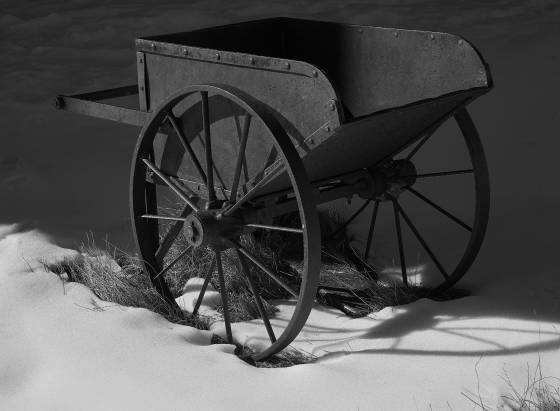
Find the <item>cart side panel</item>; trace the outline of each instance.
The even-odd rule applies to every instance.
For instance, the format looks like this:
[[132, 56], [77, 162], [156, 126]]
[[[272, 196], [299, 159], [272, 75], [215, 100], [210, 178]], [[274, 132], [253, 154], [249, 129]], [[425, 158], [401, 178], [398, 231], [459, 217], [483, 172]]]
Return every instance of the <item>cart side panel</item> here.
[[313, 77], [310, 69], [308, 75], [297, 72], [280, 71], [214, 62], [192, 59], [178, 58], [165, 55], [145, 53], [146, 75], [148, 79], [149, 110], [154, 111], [167, 98], [189, 85], [206, 84], [227, 84], [237, 88], [250, 95], [271, 108], [290, 134], [299, 142], [323, 126], [329, 123], [333, 128], [339, 125], [338, 113], [334, 110], [331, 103], [337, 99], [333, 89], [323, 76]]
[[467, 89], [491, 86], [490, 74], [479, 53], [465, 40], [458, 36], [445, 33], [397, 29], [295, 20], [288, 20], [285, 32], [285, 40], [290, 58], [303, 60], [319, 67], [328, 75], [349, 112], [355, 117], [364, 116], [384, 109], [402, 106], [413, 102], [437, 97]]
[[[240, 56], [222, 52], [220, 61], [212, 61], [145, 52], [145, 71], [149, 110], [154, 111], [170, 96], [190, 85], [213, 84], [226, 84], [237, 88], [268, 106], [283, 126], [303, 155], [305, 151], [311, 151], [309, 136], [313, 136], [315, 145], [328, 137], [327, 128], [332, 131], [340, 125], [338, 111], [333, 104], [336, 100], [336, 96], [328, 80], [320, 73], [313, 74], [314, 67], [305, 65], [303, 73], [299, 62], [291, 62], [290, 70], [277, 70], [261, 66], [270, 62], [259, 60], [254, 68], [248, 64], [242, 65], [231, 64], [231, 60]], [[213, 154], [217, 167], [232, 170], [226, 165], [237, 157], [237, 144], [234, 136], [230, 135], [235, 128], [234, 121], [238, 121], [240, 125], [243, 120], [242, 113], [236, 113], [228, 101], [210, 96], [210, 112], [214, 136], [227, 136], [213, 146]], [[185, 162], [181, 162], [183, 151], [179, 142], [174, 137], [160, 141], [161, 147], [155, 149], [160, 153], [162, 166], [168, 174], [180, 173], [198, 180], [197, 172]], [[185, 105], [190, 107], [182, 116], [184, 132], [196, 151], [199, 144], [198, 140], [202, 129], [200, 122], [200, 107], [195, 98]], [[262, 149], [256, 145], [247, 152], [247, 163], [263, 167], [272, 147], [267, 146], [270, 142], [259, 129], [256, 123], [252, 121], [249, 145], [262, 139]], [[220, 175], [226, 187], [230, 185], [232, 176]], [[167, 45], [157, 44], [161, 51]], [[170, 50], [176, 51], [170, 44]]]

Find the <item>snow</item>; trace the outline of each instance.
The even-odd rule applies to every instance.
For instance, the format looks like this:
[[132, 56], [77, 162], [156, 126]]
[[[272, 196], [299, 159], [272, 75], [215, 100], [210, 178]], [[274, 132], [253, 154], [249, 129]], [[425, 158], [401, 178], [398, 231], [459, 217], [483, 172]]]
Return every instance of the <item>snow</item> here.
[[[539, 304], [519, 300], [508, 306], [490, 294], [445, 302], [421, 300], [409, 305], [385, 309], [362, 319], [351, 319], [334, 309], [317, 306], [293, 346], [319, 357], [316, 363], [281, 369], [257, 369], [237, 359], [231, 345], [210, 345], [211, 333], [173, 324], [148, 310], [121, 306], [100, 300], [86, 287], [75, 283], [63, 283], [58, 276], [44, 269], [43, 262], [52, 262], [78, 254], [73, 250], [59, 247], [38, 231], [12, 225], [0, 227], [0, 403], [3, 409], [17, 410], [44, 409], [213, 409], [324, 409], [443, 409], [449, 404], [453, 409], [473, 409], [472, 404], [463, 394], [482, 399], [490, 408], [502, 403], [499, 396], [509, 394], [506, 384], [501, 378], [507, 373], [515, 385], [522, 388], [527, 374], [526, 363], [535, 368], [540, 358], [544, 376], [560, 371], [560, 323], [550, 302], [539, 295]], [[251, 323], [234, 324], [234, 333], [241, 342], [260, 338]], [[287, 301], [273, 323], [279, 330], [282, 316], [288, 314], [291, 307]], [[214, 296], [204, 303], [210, 306], [218, 301]], [[186, 292], [196, 288], [196, 281]], [[539, 314], [540, 306], [548, 309]]]
[[[204, 283], [204, 279], [196, 277], [188, 280], [188, 281], [183, 290], [183, 294], [179, 297], [176, 300], [179, 306], [185, 311], [192, 312]], [[221, 298], [220, 293], [213, 288], [211, 284], [208, 284], [199, 311], [201, 313], [209, 313], [213, 311], [213, 308], [221, 302]]]
[[[4, 0], [0, 12], [2, 64], [0, 68], [0, 127], [3, 136], [0, 163], [0, 410], [163, 409], [237, 409], [352, 410], [477, 409], [467, 396], [493, 409], [504, 406], [502, 396], [511, 393], [507, 380], [521, 390], [539, 362], [544, 375], [560, 377], [560, 277], [558, 273], [558, 211], [560, 200], [555, 169], [560, 141], [556, 136], [560, 119], [557, 101], [559, 58], [555, 45], [560, 37], [560, 7], [555, 0], [536, 1], [506, 0], [499, 3], [409, 0], [375, 3], [362, 1], [235, 1], [224, 8], [224, 1], [163, 2], [155, 7], [147, 2], [91, 0], [29, 2]], [[77, 255], [76, 248], [91, 229], [98, 242], [108, 236], [110, 241], [130, 251], [127, 195], [129, 158], [138, 132], [134, 128], [54, 111], [49, 103], [57, 93], [87, 91], [135, 83], [134, 37], [275, 15], [284, 15], [385, 26], [448, 31], [464, 35], [478, 46], [490, 65], [497, 88], [473, 104], [471, 112], [480, 131], [490, 167], [492, 195], [490, 224], [482, 252], [460, 286], [473, 290], [473, 296], [446, 302], [423, 300], [404, 306], [388, 308], [362, 319], [350, 319], [334, 309], [317, 306], [293, 346], [320, 358], [315, 363], [283, 369], [256, 369], [238, 359], [229, 345], [210, 345], [210, 333], [172, 324], [148, 310], [120, 306], [99, 300], [83, 285], [63, 282], [42, 264]], [[233, 332], [239, 343], [257, 344], [266, 337], [256, 321], [234, 325]], [[278, 334], [291, 309], [290, 302], [280, 302], [280, 311], [272, 323]], [[187, 289], [180, 303], [190, 309], [200, 280]], [[214, 289], [202, 309], [210, 312], [220, 297]], [[223, 335], [223, 322], [215, 321], [212, 330]]]

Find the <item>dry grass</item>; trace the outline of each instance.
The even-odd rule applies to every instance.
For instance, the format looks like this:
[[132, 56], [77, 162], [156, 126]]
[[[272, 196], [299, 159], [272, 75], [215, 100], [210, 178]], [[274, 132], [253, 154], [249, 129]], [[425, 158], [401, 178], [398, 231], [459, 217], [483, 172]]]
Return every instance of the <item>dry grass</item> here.
[[[318, 299], [323, 304], [333, 306], [353, 317], [361, 317], [373, 312], [376, 312], [386, 307], [407, 304], [427, 296], [430, 290], [412, 285], [408, 287], [388, 282], [384, 282], [378, 279], [376, 268], [363, 260], [359, 253], [351, 244], [353, 240], [352, 234], [345, 228], [341, 230], [344, 219], [336, 213], [330, 212], [321, 214], [322, 241], [324, 245], [322, 252], [322, 266]], [[450, 293], [442, 299], [454, 298], [458, 294]]]
[[105, 301], [113, 302], [125, 306], [145, 308], [160, 314], [170, 321], [176, 323], [193, 325], [196, 320], [187, 318], [171, 306], [153, 287], [148, 276], [142, 269], [137, 261], [128, 255], [115, 255], [93, 246], [81, 246], [81, 255], [71, 259], [66, 259], [53, 264], [44, 264], [46, 270], [56, 273], [65, 281], [76, 282], [83, 284], [92, 290], [95, 295]]
[[560, 411], [560, 378], [543, 375], [540, 356], [537, 365], [533, 371], [527, 363], [527, 377], [525, 385], [522, 389], [515, 387], [510, 377], [505, 369], [502, 377], [510, 390], [510, 395], [501, 396], [505, 403], [513, 409], [521, 411]]
[[[540, 355], [536, 366], [533, 371], [528, 363], [526, 367], [526, 380], [522, 388], [516, 387], [513, 383], [506, 369], [504, 369], [501, 378], [506, 384], [510, 392], [506, 395], [502, 395], [503, 406], [507, 406], [510, 409], [518, 411], [560, 411], [560, 378], [549, 376], [544, 376], [542, 371]], [[475, 370], [477, 381], [477, 393], [460, 393], [479, 409], [486, 411], [491, 411], [493, 408], [485, 404], [480, 393], [480, 383], [478, 369], [479, 359], [475, 366]]]
[[[294, 253], [294, 241], [288, 241], [277, 232], [269, 233], [247, 232], [241, 236], [240, 243], [268, 267], [275, 272], [282, 281], [298, 292], [301, 278], [299, 272], [287, 261], [298, 257]], [[230, 314], [233, 322], [244, 321], [259, 318], [258, 309], [246, 278], [240, 274], [239, 263], [234, 249], [229, 249], [221, 252], [224, 277]], [[205, 277], [209, 266], [214, 257], [214, 252], [207, 248], [190, 249], [184, 257], [165, 273], [165, 279], [175, 297], [180, 296], [188, 279], [195, 277]], [[246, 266], [252, 279], [260, 293], [266, 310], [269, 315], [273, 316], [277, 309], [266, 301], [276, 299], [285, 299], [291, 297], [286, 290], [251, 263], [247, 261]], [[165, 258], [164, 265], [168, 264], [188, 247], [186, 239], [181, 232]], [[214, 288], [219, 290], [219, 281], [216, 269], [210, 281]], [[219, 305], [218, 312], [223, 309]]]
[[[409, 303], [426, 295], [426, 290], [419, 287], [404, 288], [378, 281], [374, 268], [363, 262], [356, 251], [350, 246], [351, 238], [345, 229], [332, 239], [327, 239], [342, 223], [340, 218], [333, 214], [321, 214], [323, 243], [328, 245], [322, 249], [322, 266], [318, 299], [320, 303], [333, 306], [355, 317], [366, 315], [385, 307]], [[187, 313], [179, 312], [166, 301], [153, 287], [147, 274], [143, 270], [138, 260], [126, 254], [102, 250], [93, 244], [81, 248], [82, 256], [55, 264], [44, 264], [47, 269], [58, 274], [65, 280], [79, 282], [90, 288], [100, 299], [128, 306], [147, 308], [162, 315], [171, 322], [194, 326], [200, 329], [209, 329], [208, 320], [201, 316], [194, 318]], [[282, 281], [297, 292], [301, 281], [303, 250], [301, 236], [274, 231], [258, 230], [244, 233], [240, 239], [241, 244], [278, 275]], [[230, 315], [233, 322], [246, 321], [260, 317], [246, 278], [240, 274], [239, 262], [233, 249], [222, 251], [222, 262]], [[207, 248], [191, 249], [170, 269], [165, 273], [165, 279], [174, 297], [182, 295], [187, 281], [194, 277], [205, 277], [215, 253]], [[246, 266], [261, 295], [268, 315], [273, 318], [278, 309], [266, 301], [291, 298], [287, 291], [254, 265], [247, 261]], [[237, 354], [247, 362], [257, 367], [283, 367], [315, 361], [313, 356], [292, 350], [287, 350], [263, 362], [255, 362], [250, 359], [252, 352], [246, 347], [237, 347]], [[182, 231], [165, 257], [164, 266], [173, 260], [189, 246]], [[294, 227], [299, 226], [299, 218], [293, 214], [280, 217], [274, 224]], [[210, 281], [214, 289], [220, 289], [216, 269]], [[215, 342], [222, 342], [216, 335]], [[218, 311], [224, 310], [219, 306]]]

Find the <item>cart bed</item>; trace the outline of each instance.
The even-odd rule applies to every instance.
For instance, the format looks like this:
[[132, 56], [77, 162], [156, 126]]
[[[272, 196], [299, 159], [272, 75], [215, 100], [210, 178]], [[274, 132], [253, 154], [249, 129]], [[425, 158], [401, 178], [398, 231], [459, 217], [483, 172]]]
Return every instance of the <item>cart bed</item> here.
[[[424, 133], [445, 120], [452, 112], [488, 90], [491, 86], [490, 75], [479, 53], [465, 39], [446, 33], [393, 29], [283, 18], [275, 18], [179, 33], [137, 39], [139, 80], [142, 108], [153, 111], [172, 94], [191, 84], [220, 83], [234, 86], [270, 107], [300, 149], [309, 178], [316, 180], [374, 165], [417, 139]], [[171, 159], [161, 161], [166, 171], [173, 173], [180, 166]], [[269, 186], [269, 190], [281, 189], [285, 178]], [[226, 162], [236, 154], [224, 152], [222, 161]]]
[[151, 37], [139, 40], [139, 49], [148, 43], [159, 42], [177, 45], [300, 61], [312, 64], [325, 73], [340, 97], [348, 118], [364, 116], [380, 110], [402, 106], [417, 101], [440, 96], [452, 92], [490, 85], [488, 71], [481, 57], [472, 46], [462, 38], [451, 34], [342, 24], [286, 18], [274, 18], [180, 33]]

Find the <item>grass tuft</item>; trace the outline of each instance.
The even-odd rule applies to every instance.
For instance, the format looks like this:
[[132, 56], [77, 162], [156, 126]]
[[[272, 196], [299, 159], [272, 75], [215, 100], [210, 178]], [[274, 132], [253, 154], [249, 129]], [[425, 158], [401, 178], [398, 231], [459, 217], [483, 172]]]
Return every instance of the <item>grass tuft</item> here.
[[56, 263], [45, 263], [44, 266], [47, 271], [51, 271], [58, 275], [65, 281], [81, 283], [91, 289], [96, 296], [102, 300], [113, 302], [125, 306], [144, 308], [160, 314], [170, 321], [176, 323], [193, 325], [194, 319], [185, 318], [183, 314], [176, 311], [153, 287], [148, 276], [142, 269], [138, 261], [128, 255], [112, 255], [108, 252], [93, 246], [81, 246], [81, 255], [74, 258], [68, 258]]
[[[504, 404], [499, 408], [502, 409], [504, 405], [509, 409], [520, 411], [560, 411], [560, 378], [549, 376], [544, 376], [542, 371], [540, 355], [536, 366], [533, 371], [528, 363], [526, 369], [526, 382], [522, 388], [516, 387], [513, 383], [506, 369], [504, 369], [501, 377], [509, 389], [509, 394], [501, 396]], [[480, 393], [480, 382], [478, 370], [479, 359], [475, 366], [475, 370], [477, 381], [477, 394], [464, 392], [460, 393], [473, 404], [478, 409], [489, 411], [493, 408], [485, 404]]]
[[514, 386], [506, 370], [505, 369], [502, 378], [505, 382], [510, 390], [510, 394], [501, 397], [505, 403], [513, 409], [521, 411], [560, 411], [560, 378], [543, 375], [540, 355], [538, 362], [533, 372], [527, 363], [527, 380], [524, 388], [520, 389]]
[[[339, 230], [343, 223], [341, 217], [332, 213], [321, 213], [322, 241], [326, 245], [322, 250], [322, 268], [320, 276], [320, 290], [317, 296], [320, 303], [333, 306], [354, 317], [360, 317], [387, 307], [409, 303], [427, 295], [427, 291], [421, 287], [402, 287], [377, 280], [376, 269], [361, 259], [360, 255], [350, 244], [352, 239], [346, 228]], [[81, 246], [81, 255], [55, 264], [44, 264], [45, 268], [58, 274], [63, 280], [82, 283], [91, 289], [100, 299], [128, 306], [146, 308], [162, 315], [171, 322], [193, 326], [200, 329], [209, 329], [211, 319], [177, 311], [154, 289], [148, 276], [137, 259], [123, 253], [105, 251], [93, 245]], [[303, 251], [302, 236], [275, 231], [254, 230], [243, 233], [239, 242], [276, 274], [286, 284], [298, 293], [301, 279]], [[221, 252], [231, 322], [249, 321], [260, 317], [256, 303], [246, 278], [241, 273], [235, 250], [229, 249]], [[188, 250], [179, 261], [163, 275], [174, 297], [182, 295], [189, 278], [205, 276], [214, 256], [214, 250], [202, 247]], [[261, 296], [268, 316], [272, 318], [279, 309], [266, 301], [287, 299], [291, 297], [287, 291], [253, 264], [246, 260], [246, 267]], [[252, 352], [246, 347], [237, 347], [236, 354], [245, 361], [257, 367], [278, 368], [313, 362], [316, 358], [309, 354], [287, 349], [263, 362], [256, 362], [251, 359]], [[181, 231], [163, 261], [164, 268], [190, 246]], [[282, 226], [301, 227], [297, 214], [289, 214], [275, 219], [274, 224]], [[215, 290], [220, 288], [216, 269], [210, 281]], [[214, 344], [224, 342], [217, 336], [213, 337]], [[218, 305], [217, 310], [223, 313], [223, 307]], [[167, 232], [166, 227], [162, 227], [161, 232]]]
[[[297, 292], [300, 284], [300, 274], [294, 266], [298, 258], [296, 251], [298, 247], [294, 245], [293, 236], [289, 242], [282, 233], [275, 232], [267, 233], [255, 232], [245, 232], [240, 239], [241, 245], [248, 250], [268, 267], [275, 272], [279, 278]], [[248, 280], [240, 272], [240, 268], [235, 250], [229, 249], [221, 252], [223, 269], [231, 320], [237, 322], [260, 318], [253, 294], [251, 293]], [[182, 295], [188, 279], [195, 277], [205, 277], [208, 269], [214, 257], [214, 252], [207, 248], [196, 248], [188, 251], [183, 258], [165, 273], [165, 279], [175, 297]], [[260, 292], [266, 312], [270, 317], [278, 310], [266, 300], [285, 299], [291, 297], [287, 291], [245, 258], [247, 271]], [[186, 239], [181, 232], [164, 259], [164, 265], [168, 264], [189, 246]], [[217, 270], [215, 270], [210, 282], [215, 289], [220, 290]], [[289, 225], [290, 221], [283, 221], [283, 225]], [[222, 312], [223, 308], [218, 305], [218, 311]]]

